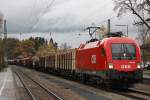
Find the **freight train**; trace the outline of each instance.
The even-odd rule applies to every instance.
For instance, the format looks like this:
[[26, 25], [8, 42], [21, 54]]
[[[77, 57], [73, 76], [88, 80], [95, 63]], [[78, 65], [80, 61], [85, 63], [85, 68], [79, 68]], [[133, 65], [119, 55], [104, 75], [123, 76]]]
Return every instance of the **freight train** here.
[[51, 52], [45, 56], [41, 56], [33, 60], [33, 57], [31, 60], [30, 58], [22, 59], [10, 63], [12, 63], [18, 65], [27, 66], [39, 70], [47, 71], [47, 72], [65, 76], [70, 77], [75, 79], [79, 79], [85, 82], [93, 82], [97, 84], [103, 84], [107, 86], [113, 85], [115, 87], [119, 86], [128, 88], [141, 81], [143, 77], [143, 73], [140, 63], [141, 65], [141, 59], [140, 48], [138, 44], [133, 40], [127, 37], [107, 37], [109, 38], [105, 38], [102, 40], [91, 40], [84, 44], [82, 44], [76, 49], [62, 50], [58, 50], [55, 52]]

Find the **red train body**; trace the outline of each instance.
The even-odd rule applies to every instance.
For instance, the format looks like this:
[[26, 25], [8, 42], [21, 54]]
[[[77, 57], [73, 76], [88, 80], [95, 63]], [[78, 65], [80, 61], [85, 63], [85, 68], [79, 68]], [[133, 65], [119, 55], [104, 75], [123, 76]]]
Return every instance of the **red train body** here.
[[74, 78], [78, 78], [82, 79], [86, 81], [91, 80], [93, 80], [99, 83], [100, 82], [105, 82], [118, 83], [122, 82], [122, 84], [132, 85], [132, 84], [142, 80], [142, 76], [143, 74], [141, 66], [140, 67], [141, 59], [140, 48], [137, 43], [133, 40], [129, 38], [125, 37], [109, 37], [111, 38], [106, 38], [101, 41], [96, 40], [98, 41], [90, 42], [85, 44], [81, 44], [78, 49], [66, 50], [68, 51], [59, 50], [56, 52], [49, 53], [48, 55], [43, 57], [39, 57], [39, 60], [36, 60], [36, 64], [33, 59], [23, 59], [24, 65], [26, 65], [31, 66], [31, 62], [32, 62], [33, 68], [45, 70], [54, 73], [64, 75], [69, 77], [71, 76]]
[[111, 38], [106, 38], [101, 41], [97, 41], [85, 44], [81, 44], [77, 51], [76, 58], [77, 58], [76, 65], [77, 69], [83, 72], [84, 73], [89, 73], [89, 71], [92, 75], [94, 72], [94, 75], [99, 77], [105, 80], [120, 81], [136, 82], [142, 80], [142, 70], [140, 66], [141, 60], [140, 48], [139, 47], [137, 43], [133, 40], [129, 38], [123, 37], [109, 37]]
[[106, 56], [105, 56], [102, 54], [101, 54], [103, 47], [101, 46], [99, 41], [95, 41], [97, 42], [93, 42], [86, 44], [81, 44], [81, 46], [77, 49], [77, 53], [76, 56], [77, 60], [76, 65], [79, 70], [89, 70], [94, 71], [105, 70], [107, 69], [106, 64]]
[[[85, 44], [82, 44], [77, 51], [77, 68], [83, 70], [97, 70], [95, 71], [104, 70], [108, 70], [112, 68], [109, 68], [109, 64], [111, 64], [113, 65], [113, 69], [119, 71], [127, 72], [129, 71], [133, 71], [138, 69], [137, 67], [141, 62], [140, 48], [139, 47], [134, 40], [128, 38], [124, 38], [112, 37], [111, 38], [107, 38], [101, 41], [102, 42], [98, 41]], [[133, 59], [131, 58], [128, 59], [127, 56], [129, 57], [133, 55], [127, 52], [131, 52], [132, 54], [132, 51], [124, 52], [119, 52], [123, 54], [124, 53], [126, 53], [124, 57], [125, 58], [119, 59], [113, 59], [112, 50], [112, 44], [120, 45], [121, 43], [122, 45], [124, 44], [129, 46], [131, 48], [124, 48], [131, 50], [131, 49], [135, 50], [134, 52], [136, 53], [134, 58]]]

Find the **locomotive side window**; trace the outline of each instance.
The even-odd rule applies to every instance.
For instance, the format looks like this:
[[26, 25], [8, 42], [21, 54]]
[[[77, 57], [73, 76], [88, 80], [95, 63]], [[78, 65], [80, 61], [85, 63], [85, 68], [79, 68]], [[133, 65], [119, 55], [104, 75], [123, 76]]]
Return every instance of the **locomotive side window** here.
[[101, 49], [101, 54], [104, 58], [105, 56], [105, 51], [103, 47]]
[[128, 43], [124, 44], [126, 43], [122, 44], [116, 43], [117, 44], [112, 44], [112, 59], [115, 60], [135, 60], [136, 58], [136, 50], [135, 45], [131, 44], [126, 44]]

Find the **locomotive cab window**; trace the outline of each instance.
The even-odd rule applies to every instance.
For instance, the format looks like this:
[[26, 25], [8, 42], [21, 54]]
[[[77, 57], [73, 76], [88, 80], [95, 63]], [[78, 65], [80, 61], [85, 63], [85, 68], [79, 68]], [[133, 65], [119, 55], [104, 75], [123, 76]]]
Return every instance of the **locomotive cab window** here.
[[112, 44], [112, 59], [115, 60], [135, 60], [136, 58], [136, 49], [134, 44], [130, 44], [124, 43], [123, 44], [115, 43], [116, 44]]

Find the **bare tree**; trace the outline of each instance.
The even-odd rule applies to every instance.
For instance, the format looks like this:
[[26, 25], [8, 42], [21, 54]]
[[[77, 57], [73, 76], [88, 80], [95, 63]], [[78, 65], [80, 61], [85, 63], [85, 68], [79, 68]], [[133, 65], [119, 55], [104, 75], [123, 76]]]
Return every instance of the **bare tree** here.
[[147, 35], [149, 31], [147, 30], [148, 29], [144, 27], [146, 26], [138, 26], [138, 29], [140, 33], [136, 39], [140, 42], [141, 45], [146, 43], [147, 41], [146, 42]]
[[64, 50], [71, 49], [71, 45], [70, 47], [66, 42], [64, 43], [62, 43], [60, 47], [60, 48]]
[[[125, 13], [127, 12], [131, 12], [131, 13], [139, 18], [140, 22], [136, 22], [139, 24], [143, 24], [147, 27], [148, 31], [150, 28], [150, 24], [149, 26], [148, 21], [150, 21], [150, 18], [148, 18], [150, 14], [150, 0], [113, 0], [115, 4], [114, 10], [118, 12], [118, 16], [120, 16]], [[143, 14], [147, 16], [146, 18], [143, 18]]]

